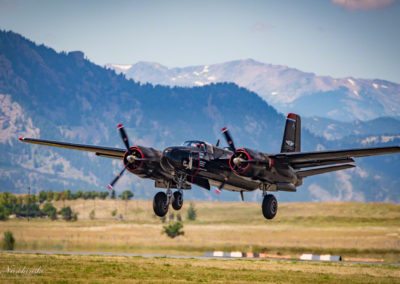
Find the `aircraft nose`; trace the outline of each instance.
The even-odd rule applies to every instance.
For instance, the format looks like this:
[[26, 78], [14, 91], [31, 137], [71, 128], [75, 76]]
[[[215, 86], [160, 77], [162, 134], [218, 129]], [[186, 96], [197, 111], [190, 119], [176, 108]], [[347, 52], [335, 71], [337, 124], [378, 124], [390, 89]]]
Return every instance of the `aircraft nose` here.
[[161, 165], [164, 170], [168, 171], [172, 171], [178, 169], [183, 169], [183, 164], [184, 162], [189, 160], [189, 153], [186, 149], [175, 147], [169, 147], [164, 150], [162, 156], [161, 161]]

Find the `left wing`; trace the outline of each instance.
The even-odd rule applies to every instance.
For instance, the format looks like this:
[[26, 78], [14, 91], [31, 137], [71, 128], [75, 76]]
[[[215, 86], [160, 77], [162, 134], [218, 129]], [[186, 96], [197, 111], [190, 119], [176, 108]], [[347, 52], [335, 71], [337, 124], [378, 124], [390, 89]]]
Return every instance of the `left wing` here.
[[302, 152], [286, 153], [282, 153], [274, 155], [277, 158], [286, 158], [290, 164], [294, 164], [298, 163], [316, 161], [345, 159], [370, 156], [396, 153], [400, 153], [400, 146], [391, 146], [387, 147], [361, 148], [357, 149], [335, 150], [312, 152]]
[[38, 139], [22, 137], [18, 139], [23, 142], [42, 145], [70, 149], [91, 152], [95, 152], [96, 155], [106, 157], [118, 159], [122, 159], [126, 151], [127, 150], [117, 148], [97, 146], [89, 145], [77, 144], [62, 142]]
[[[390, 146], [388, 147], [360, 148], [356, 149], [335, 150], [312, 152], [297, 152], [281, 153], [270, 156], [283, 162], [288, 163], [296, 170], [297, 176], [301, 178], [350, 168], [354, 167], [354, 165], [348, 163], [354, 162], [353, 158], [379, 155], [396, 153], [400, 153], [400, 146]], [[308, 170], [300, 170], [303, 168], [313, 168]], [[325, 166], [327, 167], [320, 167]]]

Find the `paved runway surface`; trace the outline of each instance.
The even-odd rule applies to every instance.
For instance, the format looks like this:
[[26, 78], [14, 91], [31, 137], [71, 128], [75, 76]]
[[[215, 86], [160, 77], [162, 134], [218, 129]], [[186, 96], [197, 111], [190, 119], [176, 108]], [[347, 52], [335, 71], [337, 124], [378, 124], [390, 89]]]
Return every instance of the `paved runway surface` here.
[[[9, 251], [1, 250], [0, 253], [5, 253], [28, 254], [35, 254], [58, 255], [82, 255], [105, 256], [128, 256], [133, 257], [156, 258], [169, 258], [192, 259], [207, 259], [230, 260], [238, 259], [257, 260], [273, 260], [291, 262], [328, 262], [326, 261], [314, 261], [296, 259], [278, 258], [233, 258], [219, 257], [197, 256], [180, 255], [158, 254], [147, 254], [125, 253], [91, 252], [79, 252], [57, 251], [40, 251], [42, 250], [34, 251]], [[340, 261], [336, 263], [362, 264], [382, 265], [383, 264], [396, 266], [400, 266], [400, 264], [391, 264], [379, 262], [362, 262], [344, 261]]]

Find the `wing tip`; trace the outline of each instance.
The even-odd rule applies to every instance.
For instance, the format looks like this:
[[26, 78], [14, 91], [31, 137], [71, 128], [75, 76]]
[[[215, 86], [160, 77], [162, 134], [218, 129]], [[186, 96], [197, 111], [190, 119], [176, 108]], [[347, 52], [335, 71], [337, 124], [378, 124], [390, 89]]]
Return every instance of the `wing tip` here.
[[25, 140], [25, 137], [19, 137], [18, 139], [21, 141]]
[[112, 189], [113, 191], [113, 187], [109, 184], [108, 186], [107, 184], [107, 189], [111, 191]]
[[223, 133], [227, 131], [229, 129], [227, 127], [223, 127], [221, 130]]
[[117, 125], [118, 130], [119, 129], [123, 127], [123, 124], [121, 123]]

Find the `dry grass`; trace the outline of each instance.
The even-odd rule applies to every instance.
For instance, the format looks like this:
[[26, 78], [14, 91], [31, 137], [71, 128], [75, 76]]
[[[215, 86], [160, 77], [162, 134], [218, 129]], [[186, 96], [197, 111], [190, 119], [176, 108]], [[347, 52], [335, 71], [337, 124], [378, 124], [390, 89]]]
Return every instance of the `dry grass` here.
[[[259, 204], [251, 203], [195, 202], [198, 213], [198, 220], [190, 222], [185, 220], [188, 204], [186, 203], [180, 213], [184, 220], [184, 236], [173, 239], [161, 234], [162, 224], [159, 218], [154, 215], [151, 201], [132, 200], [128, 202], [118, 200], [94, 201], [90, 200], [86, 201], [79, 200], [65, 202], [79, 213], [79, 221], [70, 223], [62, 221], [36, 220], [11, 220], [0, 223], [0, 233], [11, 229], [17, 241], [16, 249], [42, 250], [111, 251], [146, 253], [162, 253], [200, 255], [209, 250], [221, 250], [262, 251], [271, 253], [288, 254], [295, 257], [304, 252], [340, 254], [345, 257], [368, 257], [393, 262], [400, 262], [400, 206], [391, 204], [361, 203], [280, 203], [279, 213], [275, 219], [268, 221], [263, 218]], [[111, 212], [115, 208], [124, 215], [124, 220], [116, 220], [111, 217]], [[95, 208], [97, 220], [89, 220], [89, 212]], [[63, 202], [57, 202], [56, 206], [60, 208]], [[125, 204], [127, 204], [127, 214], [125, 214]]]
[[[208, 260], [186, 259], [154, 258], [103, 256], [59, 256], [37, 255], [1, 254], [0, 263], [0, 280], [6, 282], [39, 283], [47, 282], [51, 283], [80, 282], [157, 282], [170, 283], [183, 282], [262, 283], [395, 283], [400, 281], [400, 270], [397, 266], [381, 265], [376, 266], [370, 265], [296, 262], [237, 260]], [[40, 267], [41, 274], [16, 274], [7, 272], [8, 266], [16, 270], [26, 267], [27, 270], [36, 270]]]

